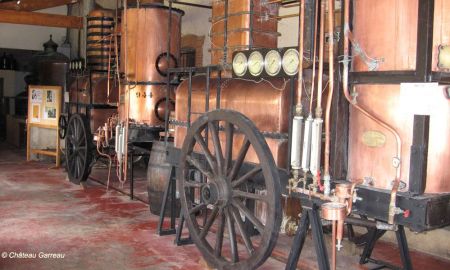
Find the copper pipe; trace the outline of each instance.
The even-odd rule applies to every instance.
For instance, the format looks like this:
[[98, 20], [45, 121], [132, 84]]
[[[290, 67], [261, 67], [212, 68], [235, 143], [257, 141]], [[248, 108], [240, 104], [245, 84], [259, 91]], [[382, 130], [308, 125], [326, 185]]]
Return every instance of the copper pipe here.
[[330, 150], [330, 116], [331, 106], [334, 88], [334, 0], [328, 0], [328, 16], [329, 38], [329, 93], [327, 99], [326, 111], [325, 122], [325, 146], [324, 155], [325, 153], [324, 162], [324, 177], [326, 178], [330, 176], [329, 168]]
[[299, 29], [299, 73], [297, 95], [296, 109], [296, 113], [301, 116], [302, 114], [302, 104], [303, 82], [303, 65], [304, 43], [304, 32], [305, 10], [305, 0], [301, 0], [300, 7]]
[[309, 113], [311, 116], [313, 113], [313, 103], [315, 87], [315, 83], [316, 63], [317, 43], [317, 34], [318, 14], [318, 1], [316, 1], [314, 22], [314, 31], [313, 48], [314, 52], [313, 53], [313, 59], [312, 76], [311, 93]]
[[109, 38], [110, 39], [109, 46], [108, 62], [107, 75], [107, 103], [109, 103], [110, 91], [110, 75], [111, 59], [112, 41], [112, 35], [110, 35]]
[[[393, 224], [396, 210], [396, 195], [398, 190], [399, 184], [401, 177], [401, 152], [402, 144], [401, 139], [397, 131], [389, 125], [380, 119], [373, 115], [357, 104], [356, 99], [351, 97], [348, 87], [349, 59], [349, 40], [352, 35], [349, 26], [349, 11], [350, 5], [349, 0], [345, 0], [344, 7], [344, 58], [343, 81], [343, 88], [344, 94], [349, 103], [353, 106], [359, 111], [366, 116], [375, 122], [389, 131], [394, 135], [396, 142], [396, 154], [397, 164], [393, 164], [396, 169], [395, 179], [391, 191], [391, 198], [389, 207], [388, 220], [388, 224]], [[353, 86], [353, 91], [355, 89]]]
[[324, 47], [324, 28], [325, 20], [324, 22], [325, 12], [325, 2], [321, 0], [320, 21], [320, 27], [319, 48], [319, 63], [318, 80], [317, 95], [318, 93], [317, 102], [316, 113], [315, 117], [317, 118], [321, 118], [322, 116], [322, 110], [321, 106], [322, 96], [322, 81], [323, 77]]

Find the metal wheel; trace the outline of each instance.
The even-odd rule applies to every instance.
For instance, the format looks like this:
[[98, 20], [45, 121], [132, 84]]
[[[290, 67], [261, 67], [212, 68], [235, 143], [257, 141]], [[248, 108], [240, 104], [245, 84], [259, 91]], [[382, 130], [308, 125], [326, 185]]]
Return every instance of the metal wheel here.
[[[177, 174], [182, 208], [191, 237], [207, 262], [213, 267], [220, 269], [254, 269], [261, 265], [270, 255], [276, 243], [281, 222], [282, 216], [280, 197], [279, 175], [269, 148], [264, 138], [253, 123], [245, 116], [238, 112], [227, 110], [217, 110], [203, 114], [192, 126], [188, 131], [183, 145], [180, 160], [180, 170]], [[253, 204], [265, 209], [266, 215], [265, 220], [247, 206]], [[256, 155], [259, 162], [251, 166], [243, 161], [249, 152]], [[191, 167], [197, 170], [204, 176], [193, 179], [189, 177]], [[206, 133], [210, 142], [210, 147], [206, 147]], [[200, 217], [199, 213], [209, 212], [207, 217]], [[233, 146], [238, 146], [238, 150], [233, 154]], [[262, 192], [255, 194], [253, 186]], [[219, 125], [224, 131], [219, 133]], [[245, 229], [251, 226], [251, 230]], [[255, 229], [258, 233], [252, 233]]]
[[67, 119], [64, 115], [60, 115], [58, 123], [59, 127], [58, 128], [58, 134], [60, 139], [64, 139], [66, 137], [67, 129]]
[[90, 172], [90, 167], [92, 160], [92, 136], [87, 118], [83, 115], [75, 114], [70, 117], [67, 129], [66, 144], [66, 157], [67, 171], [69, 179], [72, 183], [77, 184], [86, 180]]

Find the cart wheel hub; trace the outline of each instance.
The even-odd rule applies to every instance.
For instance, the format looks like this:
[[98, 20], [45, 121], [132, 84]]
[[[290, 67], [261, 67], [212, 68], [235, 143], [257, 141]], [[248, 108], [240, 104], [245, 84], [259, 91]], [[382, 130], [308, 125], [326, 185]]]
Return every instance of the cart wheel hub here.
[[212, 181], [205, 185], [203, 187], [201, 190], [201, 194], [202, 198], [205, 203], [214, 205], [225, 206], [231, 201], [231, 188], [227, 183], [225, 179], [223, 179], [216, 181]]

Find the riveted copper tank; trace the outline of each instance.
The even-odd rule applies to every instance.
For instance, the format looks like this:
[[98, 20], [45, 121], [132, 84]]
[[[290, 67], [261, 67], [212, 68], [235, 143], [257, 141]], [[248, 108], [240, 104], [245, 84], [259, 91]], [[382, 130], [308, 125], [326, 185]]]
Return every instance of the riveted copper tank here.
[[[377, 71], [403, 70], [414, 70], [416, 66], [417, 36], [418, 12], [418, 0], [381, 0], [377, 1], [365, 0], [354, 1], [353, 30], [356, 40], [367, 55], [372, 58], [384, 59], [379, 65]], [[432, 67], [433, 71], [443, 71], [438, 68], [438, 63], [439, 45], [450, 45], [450, 18], [448, 15], [450, 11], [450, 2], [445, 0], [436, 0], [434, 10], [433, 53]], [[353, 71], [367, 71], [369, 67], [357, 56], [354, 61]]]
[[[69, 97], [71, 102], [77, 102], [81, 104], [90, 104], [90, 92], [92, 89], [92, 104], [103, 104], [116, 105], [118, 101], [118, 94], [119, 90], [117, 81], [111, 78], [109, 80], [109, 92], [108, 89], [108, 78], [99, 73], [93, 73], [90, 80], [88, 76], [74, 80], [70, 86], [69, 91]], [[99, 126], [104, 124], [110, 116], [117, 113], [117, 110], [113, 109], [90, 109], [91, 129], [94, 132]], [[71, 113], [76, 113], [76, 106], [71, 106]], [[90, 84], [92, 84], [92, 88], [90, 88]], [[82, 113], [86, 113], [85, 111], [81, 111]]]
[[166, 91], [172, 92], [173, 89], [167, 89], [166, 84], [167, 79], [163, 71], [169, 66], [174, 66], [174, 62], [179, 59], [181, 34], [181, 19], [184, 13], [178, 9], [172, 9], [171, 18], [170, 54], [172, 55], [170, 63], [167, 63], [165, 53], [167, 53], [168, 35], [169, 11], [168, 7], [158, 4], [140, 4], [138, 9], [136, 6], [130, 5], [126, 10], [126, 14], [122, 14], [123, 25], [122, 26], [122, 44], [124, 48], [121, 52], [121, 57], [123, 64], [122, 70], [125, 71], [128, 84], [124, 85], [120, 91], [120, 96], [119, 115], [122, 122], [126, 120], [129, 103], [129, 119], [134, 122], [140, 124], [145, 124], [151, 126], [162, 126], [164, 121], [156, 112], [161, 111], [156, 105], [161, 104], [161, 100], [165, 100]]
[[[426, 193], [450, 192], [450, 171], [447, 166], [450, 162], [450, 102], [444, 95], [444, 87], [436, 84], [420, 84], [416, 86], [398, 85], [370, 85], [358, 86], [356, 90], [358, 95], [358, 104], [370, 109], [372, 113], [388, 123], [399, 132], [402, 142], [401, 180], [409, 186], [409, 174], [414, 114], [423, 115], [430, 115], [430, 123], [428, 153]], [[350, 134], [349, 155], [349, 178], [353, 180], [365, 179], [372, 181], [375, 187], [386, 189], [390, 189], [395, 170], [392, 164], [392, 159], [395, 155], [396, 143], [392, 134], [369, 119], [353, 108], [350, 111]]]
[[112, 70], [115, 66], [116, 57], [115, 48], [114, 28], [116, 23], [114, 10], [97, 9], [90, 12], [87, 19], [87, 44], [86, 53], [87, 63], [91, 71], [98, 72], [108, 72], [108, 67]]
[[[211, 51], [212, 65], [218, 64], [231, 63], [232, 59], [232, 55], [234, 51], [243, 50], [251, 48], [276, 48], [278, 36], [277, 27], [279, 21], [275, 18], [278, 14], [278, 4], [268, 4], [260, 0], [228, 0], [228, 10], [225, 9], [225, 1], [221, 0], [216, 0], [212, 2], [212, 25], [210, 37], [212, 45]], [[224, 53], [225, 42], [226, 40], [227, 56], [225, 60]], [[225, 23], [227, 26], [227, 38], [225, 39]], [[228, 19], [225, 19], [225, 14], [227, 10]], [[253, 4], [253, 10], [250, 8]]]
[[[260, 131], [273, 133], [286, 134], [288, 130], [289, 100], [289, 83], [280, 79], [269, 81], [256, 82], [231, 79], [226, 79], [221, 82], [222, 86], [220, 102], [220, 107], [241, 112], [252, 120]], [[192, 110], [191, 122], [195, 121], [201, 114], [205, 112], [205, 84], [206, 78], [203, 76], [195, 76], [192, 80]], [[186, 81], [181, 84], [177, 90], [176, 100], [175, 119], [181, 122], [187, 123], [187, 115], [188, 83]], [[287, 139], [277, 139], [265, 138], [271, 150], [277, 165], [281, 167], [286, 166], [287, 150]], [[186, 127], [182, 126], [175, 126], [175, 146], [181, 149], [186, 133]], [[211, 111], [216, 108], [216, 92], [218, 80], [211, 78], [210, 85], [210, 100], [209, 107]], [[243, 138], [242, 135], [235, 135], [233, 149], [233, 154], [237, 155], [242, 143]], [[257, 157], [251, 148], [245, 160], [249, 162], [258, 163]], [[224, 134], [220, 134], [221, 141], [225, 141]], [[213, 145], [212, 142], [208, 145]]]
[[[406, 184], [405, 191], [409, 186], [409, 175], [414, 115], [430, 115], [430, 129], [429, 137], [426, 192], [433, 193], [450, 192], [450, 172], [447, 167], [450, 162], [450, 146], [448, 138], [450, 137], [450, 102], [444, 95], [444, 87], [436, 84], [420, 84], [415, 86], [401, 85], [360, 85], [356, 87], [358, 105], [363, 107], [395, 129], [399, 134], [402, 140], [401, 181]], [[407, 70], [416, 70], [417, 34], [418, 10], [418, 0], [382, 0], [378, 1], [360, 0], [354, 2], [353, 22], [354, 28], [353, 33], [356, 40], [367, 55], [373, 58], [384, 58], [383, 62], [379, 63], [378, 71]], [[350, 111], [349, 156], [349, 172], [348, 177], [353, 180], [360, 180], [365, 179], [367, 183], [372, 183], [374, 187], [390, 190], [395, 174], [392, 159], [396, 154], [396, 142], [394, 136], [386, 130], [351, 107]], [[433, 60], [433, 70], [438, 71], [437, 62], [438, 49], [439, 45], [450, 42], [450, 16], [445, 16], [450, 9], [450, 2], [443, 0], [436, 0], [435, 4]], [[368, 67], [359, 57], [355, 57], [353, 63], [353, 71], [367, 71]]]

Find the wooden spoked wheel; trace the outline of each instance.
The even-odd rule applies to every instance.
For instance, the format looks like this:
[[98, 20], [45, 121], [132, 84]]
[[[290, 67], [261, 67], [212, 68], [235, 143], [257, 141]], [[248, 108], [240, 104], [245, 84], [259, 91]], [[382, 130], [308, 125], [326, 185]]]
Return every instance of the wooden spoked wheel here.
[[[263, 136], [249, 119], [238, 112], [227, 110], [217, 110], [206, 113], [196, 120], [188, 131], [183, 145], [180, 160], [180, 171], [177, 175], [182, 209], [192, 239], [210, 266], [220, 269], [254, 269], [261, 265], [270, 255], [276, 243], [282, 217], [280, 197], [279, 175], [269, 148]], [[244, 162], [249, 153], [256, 156], [259, 162], [255, 164]], [[191, 169], [197, 170], [203, 177], [191, 177]], [[264, 209], [265, 217], [254, 209]], [[240, 150], [233, 153], [233, 146]], [[208, 135], [209, 147], [207, 146], [206, 135]], [[257, 207], [248, 207], [250, 204]]]
[[90, 167], [92, 160], [92, 136], [87, 118], [83, 115], [77, 114], [73, 114], [70, 118], [67, 128], [66, 141], [66, 161], [68, 177], [71, 182], [75, 184], [80, 184], [80, 182], [85, 181], [89, 175], [90, 171]]

